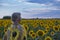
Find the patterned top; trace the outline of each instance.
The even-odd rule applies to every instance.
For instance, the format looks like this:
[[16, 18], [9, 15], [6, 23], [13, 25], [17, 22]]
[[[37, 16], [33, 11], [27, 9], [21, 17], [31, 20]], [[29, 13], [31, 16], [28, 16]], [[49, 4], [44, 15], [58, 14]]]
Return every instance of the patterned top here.
[[[27, 35], [24, 27], [20, 25], [15, 26], [17, 25], [12, 25], [12, 26], [8, 28], [7, 33], [6, 31], [5, 35], [7, 38], [6, 39], [9, 40], [27, 40]], [[6, 38], [4, 38], [2, 39], [6, 40], [4, 39]]]

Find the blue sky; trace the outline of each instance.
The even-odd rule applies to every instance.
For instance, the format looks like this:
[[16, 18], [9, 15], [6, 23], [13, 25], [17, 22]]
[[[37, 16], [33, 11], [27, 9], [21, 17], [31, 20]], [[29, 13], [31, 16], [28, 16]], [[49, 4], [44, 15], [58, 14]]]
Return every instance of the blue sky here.
[[0, 18], [2, 18], [2, 17], [7, 15], [11, 16], [12, 14], [12, 13], [16, 12], [20, 12], [21, 13], [21, 17], [24, 18], [38, 18], [36, 17], [41, 18], [60, 18], [60, 0], [0, 0]]

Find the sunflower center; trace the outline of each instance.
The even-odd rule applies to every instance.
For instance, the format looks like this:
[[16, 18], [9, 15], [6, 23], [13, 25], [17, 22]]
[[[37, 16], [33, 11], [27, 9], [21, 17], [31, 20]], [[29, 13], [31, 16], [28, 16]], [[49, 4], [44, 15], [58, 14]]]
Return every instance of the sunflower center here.
[[54, 28], [57, 30], [58, 30], [58, 28]]
[[50, 40], [48, 37], [46, 40]]
[[15, 32], [13, 32], [12, 35], [14, 37], [16, 37], [17, 33]]

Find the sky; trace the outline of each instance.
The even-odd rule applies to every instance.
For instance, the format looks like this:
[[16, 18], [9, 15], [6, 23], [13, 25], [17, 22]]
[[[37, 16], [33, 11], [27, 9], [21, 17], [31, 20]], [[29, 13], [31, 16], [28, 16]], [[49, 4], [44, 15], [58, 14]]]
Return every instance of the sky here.
[[36, 17], [41, 18], [60, 18], [60, 0], [0, 0], [0, 18], [2, 18], [4, 16], [10, 16], [15, 12], [20, 12], [21, 13], [21, 17], [24, 18], [38, 18]]

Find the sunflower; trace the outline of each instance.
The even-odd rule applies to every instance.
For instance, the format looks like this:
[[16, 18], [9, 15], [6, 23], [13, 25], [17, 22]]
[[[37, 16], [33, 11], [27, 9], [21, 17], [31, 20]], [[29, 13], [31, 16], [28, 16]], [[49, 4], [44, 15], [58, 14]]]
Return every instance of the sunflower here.
[[2, 38], [0, 38], [0, 40], [2, 40]]
[[45, 30], [44, 33], [47, 34], [48, 32], [48, 30]]
[[30, 30], [29, 33], [30, 36], [34, 33], [33, 30]]
[[4, 32], [7, 32], [7, 29], [4, 29]]
[[7, 27], [7, 23], [3, 25], [5, 26], [3, 27]]
[[53, 31], [49, 34], [51, 34], [52, 37], [55, 33]]
[[38, 27], [38, 25], [39, 24], [35, 23], [33, 25], [34, 28]]
[[59, 27], [57, 26], [53, 26], [53, 30], [56, 32], [60, 31], [59, 30]]
[[48, 36], [43, 40], [51, 40], [53, 39], [49, 36]]
[[23, 27], [28, 31], [29, 28], [28, 25], [24, 24], [23, 23]]
[[50, 29], [49, 25], [45, 25], [45, 27], [44, 25], [45, 29], [49, 31]]
[[58, 25], [59, 30], [60, 32], [60, 25]]
[[51, 29], [49, 27], [45, 27], [47, 28], [45, 29], [49, 31]]
[[38, 36], [44, 36], [44, 34], [45, 34], [43, 30], [39, 30], [36, 32]]
[[10, 38], [10, 40], [17, 40], [17, 39], [19, 36], [20, 31], [17, 29], [12, 29], [12, 27], [11, 27], [7, 29], [11, 31]]
[[60, 25], [58, 25], [58, 26], [60, 30]]
[[49, 25], [50, 28], [53, 28], [53, 25]]
[[2, 25], [3, 24], [0, 24], [0, 28]]
[[36, 38], [36, 34], [34, 33], [32, 33], [31, 36], [33, 39]]
[[34, 39], [35, 37], [36, 39], [36, 35], [33, 30], [30, 30], [29, 35], [30, 36]]
[[40, 25], [43, 26], [44, 25], [43, 21], [40, 21]]
[[49, 25], [45, 24], [44, 27], [49, 27]]

